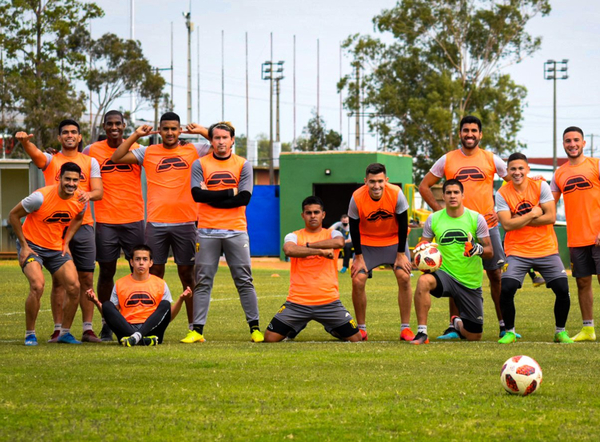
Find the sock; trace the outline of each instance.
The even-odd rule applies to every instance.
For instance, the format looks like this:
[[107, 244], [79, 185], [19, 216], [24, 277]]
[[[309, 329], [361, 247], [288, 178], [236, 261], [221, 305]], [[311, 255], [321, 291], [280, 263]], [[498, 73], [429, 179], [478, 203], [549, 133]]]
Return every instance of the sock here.
[[198, 333], [202, 335], [203, 334], [203, 330], [204, 326], [203, 324], [194, 324], [193, 326], [193, 330], [194, 330]]
[[135, 339], [136, 343], [136, 345], [139, 343], [142, 338], [142, 336], [139, 332], [135, 332], [131, 337], [133, 337]]
[[565, 327], [556, 327], [555, 329], [555, 333], [559, 333], [565, 331]]
[[410, 324], [402, 323], [401, 326], [401, 331], [405, 330], [403, 329], [408, 329], [410, 328]]
[[92, 323], [90, 322], [83, 322], [83, 332], [90, 330], [91, 332], [92, 328]]
[[250, 328], [250, 331], [251, 333], [256, 330], [260, 330], [259, 325], [259, 321], [257, 320], [251, 320], [253, 321], [248, 321], [248, 324]]
[[66, 334], [70, 333], [70, 328], [62, 328], [61, 326], [60, 336], [62, 336]]
[[60, 331], [62, 324], [58, 323], [56, 324], [54, 324], [54, 331]]
[[505, 328], [505, 324], [504, 320], [499, 320], [499, 325], [500, 329], [504, 329]]
[[514, 327], [510, 329], [506, 329], [506, 332], [510, 332], [515, 333], [515, 329]]
[[427, 325], [418, 325], [417, 330], [418, 333], [422, 333], [427, 334]]
[[583, 322], [583, 326], [586, 327], [594, 327], [594, 320], [584, 320]]
[[103, 326], [106, 325], [106, 322], [104, 318], [102, 318], [102, 324]]
[[453, 320], [453, 326], [456, 330], [460, 332], [460, 328], [458, 324], [458, 322], [462, 323], [462, 319], [460, 317], [456, 316]]
[[359, 330], [367, 331], [365, 330], [367, 330], [366, 325], [367, 324], [359, 324], [357, 325]]
[[188, 326], [188, 328], [190, 331], [194, 329], [194, 325], [193, 323], [189, 323]]
[[26, 330], [25, 338], [26, 337], [27, 337], [31, 335], [35, 335], [35, 330]]

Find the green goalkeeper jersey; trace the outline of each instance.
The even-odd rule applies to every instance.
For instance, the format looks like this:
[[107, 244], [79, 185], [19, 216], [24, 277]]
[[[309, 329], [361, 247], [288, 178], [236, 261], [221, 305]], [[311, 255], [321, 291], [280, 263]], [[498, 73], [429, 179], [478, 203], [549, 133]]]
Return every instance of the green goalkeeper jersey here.
[[482, 260], [480, 256], [467, 257], [463, 256], [465, 243], [468, 239], [468, 233], [470, 232], [475, 240], [477, 235], [479, 213], [465, 208], [463, 215], [457, 218], [450, 217], [447, 213], [445, 209], [436, 212], [431, 215], [431, 228], [435, 236], [435, 240], [442, 255], [442, 266], [440, 268], [466, 287], [474, 289], [482, 287], [483, 271]]

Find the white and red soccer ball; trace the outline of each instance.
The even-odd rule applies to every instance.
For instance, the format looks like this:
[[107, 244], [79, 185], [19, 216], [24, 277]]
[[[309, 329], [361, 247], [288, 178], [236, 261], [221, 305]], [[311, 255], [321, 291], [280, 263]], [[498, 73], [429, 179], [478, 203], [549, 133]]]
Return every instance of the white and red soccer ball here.
[[424, 247], [420, 247], [421, 250], [415, 253], [414, 260], [417, 269], [424, 273], [429, 273], [433, 272], [437, 270], [441, 267], [442, 263], [442, 256], [436, 244], [431, 243], [429, 244], [425, 244]]
[[542, 380], [542, 371], [539, 365], [533, 358], [522, 355], [510, 357], [502, 367], [500, 379], [503, 386], [508, 393], [517, 395], [526, 396], [531, 394], [538, 390]]

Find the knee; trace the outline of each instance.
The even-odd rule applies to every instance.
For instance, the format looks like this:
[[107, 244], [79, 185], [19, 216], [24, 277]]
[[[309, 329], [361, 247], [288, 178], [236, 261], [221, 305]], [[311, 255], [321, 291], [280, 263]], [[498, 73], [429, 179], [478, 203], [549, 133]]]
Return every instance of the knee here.
[[80, 290], [80, 285], [78, 281], [74, 280], [72, 281], [65, 282], [64, 286], [68, 297], [74, 299], [78, 298]]
[[364, 273], [359, 273], [352, 277], [352, 287], [356, 289], [364, 289], [367, 279], [368, 279], [368, 275]]
[[99, 263], [99, 279], [102, 280], [112, 280], [116, 272], [116, 263], [110, 262], [106, 263]]
[[558, 278], [548, 283], [548, 287], [553, 290], [557, 298], [569, 298], [570, 296], [568, 281], [566, 278]]
[[284, 336], [281, 335], [277, 333], [271, 332], [268, 328], [265, 332], [264, 337], [264, 341], [265, 343], [269, 343], [278, 342], [284, 339]]
[[513, 299], [517, 291], [520, 287], [520, 283], [516, 280], [511, 278], [503, 278], [501, 281], [501, 300], [508, 300]]
[[42, 280], [38, 280], [30, 281], [30, 289], [31, 293], [39, 299], [43, 294], [45, 286], [45, 283], [43, 279]]
[[480, 341], [482, 338], [482, 333], [469, 333], [469, 335], [467, 336], [465, 336], [468, 341]]

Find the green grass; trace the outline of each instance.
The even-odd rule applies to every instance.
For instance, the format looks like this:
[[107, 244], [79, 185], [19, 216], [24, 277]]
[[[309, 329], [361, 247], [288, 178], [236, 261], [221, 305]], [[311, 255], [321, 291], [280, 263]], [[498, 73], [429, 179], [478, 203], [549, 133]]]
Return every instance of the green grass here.
[[[598, 440], [600, 436], [600, 401], [598, 391], [599, 346], [595, 343], [553, 345], [553, 295], [546, 288], [533, 288], [528, 280], [517, 296], [517, 330], [524, 336], [521, 342], [508, 346], [497, 345], [497, 326], [488, 289], [484, 287], [486, 324], [482, 343], [452, 342], [415, 346], [398, 342], [399, 324], [395, 284], [391, 271], [377, 272], [368, 285], [369, 342], [354, 344], [336, 342], [314, 322], [295, 341], [269, 345], [251, 343], [238, 298], [226, 267], [219, 270], [205, 334], [208, 342], [186, 346], [177, 342], [185, 335], [186, 321], [183, 310], [167, 331], [164, 345], [154, 348], [123, 348], [114, 344], [71, 346], [48, 345], [44, 342], [53, 330], [47, 288], [38, 322], [39, 347], [27, 348], [23, 345], [26, 280], [15, 262], [0, 262], [0, 440], [380, 440], [384, 439], [461, 441], [466, 440]], [[504, 360], [517, 353], [535, 357], [544, 371], [544, 381], [538, 393], [525, 398], [506, 395], [499, 382], [499, 372]], [[288, 271], [258, 269], [254, 271], [263, 329], [287, 295]], [[429, 324], [430, 336], [435, 336], [447, 326], [447, 301], [434, 299]], [[573, 301], [568, 327], [574, 333], [581, 325], [574, 282], [570, 279]], [[343, 302], [352, 312], [349, 275], [340, 275]], [[167, 281], [174, 293], [180, 290], [174, 265], [168, 265]], [[81, 319], [78, 314], [73, 330], [80, 336]], [[100, 318], [95, 315], [95, 330], [100, 330]], [[127, 271], [125, 266], [118, 267], [120, 276]]]

